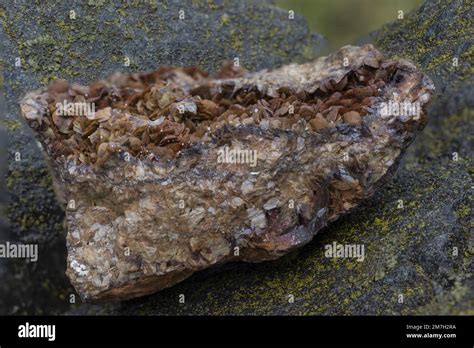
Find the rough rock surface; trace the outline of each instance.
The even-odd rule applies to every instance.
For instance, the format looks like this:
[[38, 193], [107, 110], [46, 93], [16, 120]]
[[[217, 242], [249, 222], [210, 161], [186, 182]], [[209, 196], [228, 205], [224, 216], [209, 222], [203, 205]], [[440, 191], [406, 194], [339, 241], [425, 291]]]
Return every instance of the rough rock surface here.
[[[150, 75], [114, 76], [104, 82], [81, 87], [56, 81], [48, 87], [27, 94], [20, 102], [22, 113], [43, 146], [54, 171], [55, 183], [68, 204], [66, 212], [68, 231], [68, 276], [84, 300], [125, 299], [146, 295], [175, 284], [199, 270], [230, 261], [258, 262], [275, 259], [309, 242], [319, 230], [369, 197], [390, 177], [407, 147], [427, 122], [425, 110], [434, 88], [430, 79], [405, 60], [387, 61], [370, 44], [362, 47], [346, 46], [333, 54], [305, 64], [294, 64], [237, 78], [205, 78], [193, 71], [160, 69], [152, 80]], [[94, 114], [64, 116], [60, 105], [89, 99], [100, 107]], [[218, 159], [228, 150], [251, 151], [255, 157], [252, 168], [246, 163], [224, 163]], [[390, 102], [410, 106], [410, 110], [387, 111]], [[316, 119], [328, 125], [313, 129], [310, 123]], [[175, 153], [168, 145], [176, 148], [175, 158], [169, 158], [165, 149]], [[209, 130], [198, 132], [202, 124]]]
[[[332, 224], [312, 242], [301, 249], [278, 260], [259, 264], [227, 264], [220, 268], [201, 272], [172, 288], [164, 290], [155, 295], [118, 304], [73, 306], [69, 313], [128, 314], [337, 314], [474, 314], [474, 290], [472, 258], [474, 254], [472, 230], [472, 174], [473, 110], [472, 75], [469, 63], [473, 61], [471, 19], [474, 15], [471, 2], [441, 1], [426, 1], [422, 10], [418, 10], [378, 32], [374, 43], [390, 54], [411, 59], [434, 79], [437, 92], [448, 104], [435, 97], [429, 110], [430, 122], [408, 151], [395, 179], [381, 191], [351, 214]], [[3, 312], [12, 311], [6, 305], [28, 302], [17, 311], [39, 307], [47, 312], [59, 312], [69, 305], [64, 298], [68, 290], [65, 277], [57, 280], [65, 261], [65, 255], [57, 262], [53, 259], [14, 281], [11, 271], [1, 273], [11, 278], [0, 284], [2, 295], [0, 299]], [[13, 177], [10, 194], [18, 198], [17, 192], [32, 193], [25, 202], [17, 203], [13, 215], [18, 222], [31, 216], [46, 216], [36, 226], [62, 220], [47, 206], [43, 206], [44, 197], [54, 197], [49, 185], [39, 191], [37, 183], [45, 176], [42, 171], [29, 170], [31, 164], [24, 168], [27, 174]], [[365, 243], [367, 256], [364, 262], [324, 258], [324, 245], [335, 241], [346, 243]], [[448, 60], [454, 52], [461, 52], [465, 59], [459, 61], [460, 70], [453, 69]], [[29, 223], [21, 234], [34, 231], [35, 224]], [[179, 304], [179, 294], [185, 294], [187, 303]], [[452, 152], [460, 153], [460, 161], [453, 161]], [[457, 258], [452, 253], [454, 245], [460, 249]], [[295, 296], [294, 304], [287, 301], [289, 293]], [[404, 209], [397, 208], [399, 198], [404, 201]], [[398, 303], [399, 294], [404, 294], [405, 303]], [[55, 250], [53, 245], [46, 244], [46, 251]], [[59, 230], [48, 229], [52, 237]], [[73, 43], [75, 38], [62, 31]], [[38, 82], [27, 89], [37, 88]], [[445, 34], [446, 40], [437, 39]], [[44, 298], [47, 303], [37, 303]]]

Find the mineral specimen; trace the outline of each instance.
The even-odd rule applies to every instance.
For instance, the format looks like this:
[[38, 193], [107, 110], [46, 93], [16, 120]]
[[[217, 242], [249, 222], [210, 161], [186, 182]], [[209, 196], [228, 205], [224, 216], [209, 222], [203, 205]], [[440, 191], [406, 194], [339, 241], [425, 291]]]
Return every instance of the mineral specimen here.
[[22, 113], [42, 144], [52, 168], [56, 191], [66, 209], [68, 253], [67, 275], [84, 300], [126, 299], [149, 294], [170, 286], [211, 265], [232, 261], [258, 262], [277, 258], [309, 242], [319, 230], [370, 196], [389, 178], [404, 151], [427, 121], [425, 109], [434, 89], [432, 82], [406, 60], [386, 61], [370, 44], [362, 47], [346, 46], [333, 54], [302, 65], [291, 64], [272, 71], [263, 71], [251, 74], [242, 69], [226, 64], [214, 77], [195, 68], [161, 68], [155, 72], [126, 75], [118, 73], [105, 80], [82, 86], [59, 80], [42, 89], [27, 94], [21, 101]]

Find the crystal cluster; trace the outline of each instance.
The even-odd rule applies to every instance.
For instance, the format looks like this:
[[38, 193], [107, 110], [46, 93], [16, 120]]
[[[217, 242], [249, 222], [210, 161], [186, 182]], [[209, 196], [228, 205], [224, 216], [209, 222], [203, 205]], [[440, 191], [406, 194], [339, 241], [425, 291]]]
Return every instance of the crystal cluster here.
[[[309, 242], [318, 231], [369, 197], [389, 178], [404, 151], [427, 122], [425, 110], [434, 88], [431, 81], [406, 60], [387, 61], [370, 44], [362, 47], [346, 46], [329, 56], [302, 65], [292, 64], [274, 70], [251, 73], [227, 63], [216, 75], [210, 75], [195, 67], [179, 68], [162, 67], [153, 73], [116, 74], [105, 80], [82, 86], [58, 80], [46, 87], [28, 94], [21, 101], [22, 114], [36, 134], [51, 165], [56, 191], [66, 209], [68, 254], [67, 275], [84, 300], [125, 299], [145, 295], [173, 285], [199, 270], [230, 261], [258, 262], [277, 258]], [[416, 107], [393, 110], [397, 103]]]

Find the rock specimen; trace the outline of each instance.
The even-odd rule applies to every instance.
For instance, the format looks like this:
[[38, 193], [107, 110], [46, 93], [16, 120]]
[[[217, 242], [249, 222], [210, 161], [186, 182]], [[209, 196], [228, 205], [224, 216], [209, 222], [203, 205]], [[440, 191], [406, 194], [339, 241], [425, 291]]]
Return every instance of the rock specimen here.
[[173, 285], [197, 271], [219, 263], [240, 260], [254, 262], [275, 259], [310, 241], [317, 231], [373, 194], [395, 168], [402, 153], [426, 123], [425, 108], [434, 88], [430, 79], [417, 71], [414, 65], [405, 60], [387, 61], [370, 44], [363, 47], [346, 46], [332, 55], [301, 65], [291, 64], [275, 70], [249, 74], [228, 64], [214, 77], [194, 68], [160, 68], [157, 72], [127, 75], [117, 74], [88, 86], [70, 85], [64, 81], [56, 81], [48, 87], [27, 94], [21, 102], [22, 113], [44, 147], [53, 169], [58, 195], [67, 207], [68, 243], [68, 277], [84, 300], [124, 299], [145, 295]]
[[[0, 223], [5, 222], [5, 230], [0, 224], [0, 240], [39, 244], [39, 263], [27, 264], [22, 261], [0, 261], [0, 314], [59, 314], [73, 305], [63, 299], [74, 291], [64, 272], [66, 261], [66, 230], [63, 225], [64, 213], [59, 206], [52, 187], [48, 168], [28, 126], [21, 118], [18, 101], [25, 93], [45, 85], [51, 80], [61, 78], [83, 84], [110, 76], [114, 71], [130, 72], [155, 70], [159, 65], [170, 64], [177, 66], [198, 65], [208, 71], [217, 71], [224, 61], [238, 57], [242, 66], [253, 71], [279, 66], [293, 62], [304, 62], [320, 54], [326, 43], [321, 35], [310, 31], [303, 17], [295, 13], [295, 19], [289, 19], [288, 12], [277, 7], [270, 1], [194, 0], [183, 7], [183, 2], [163, 0], [123, 2], [109, 1], [85, 1], [70, 3], [58, 0], [47, 0], [33, 6], [25, 1], [0, 2], [0, 65], [3, 77], [0, 81], [4, 94], [0, 93], [0, 115], [0, 132], [5, 128], [0, 140], [7, 142], [5, 154], [6, 165], [0, 166], [5, 172], [4, 195], [0, 194]], [[184, 8], [185, 19], [180, 19], [179, 13]], [[21, 153], [21, 161], [15, 159], [16, 153]], [[130, 66], [125, 66], [126, 58], [130, 58]], [[76, 15], [75, 20], [70, 16], [72, 9]], [[19, 60], [21, 67], [15, 65]], [[42, 287], [37, 284], [49, 284]]]

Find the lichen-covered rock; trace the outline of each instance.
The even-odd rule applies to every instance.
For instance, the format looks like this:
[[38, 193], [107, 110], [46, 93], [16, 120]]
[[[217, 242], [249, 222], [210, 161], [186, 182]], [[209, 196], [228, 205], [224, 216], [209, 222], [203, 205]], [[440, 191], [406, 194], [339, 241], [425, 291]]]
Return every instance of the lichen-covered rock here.
[[[430, 120], [422, 135], [417, 138], [408, 152], [399, 174], [400, 186], [413, 172], [421, 174], [412, 184], [420, 198], [437, 202], [428, 213], [416, 205], [409, 212], [428, 225], [433, 215], [436, 222], [428, 231], [423, 224], [412, 231], [426, 239], [426, 246], [420, 245], [405, 257], [416, 261], [401, 266], [398, 272], [413, 273], [415, 281], [422, 285], [411, 291], [419, 300], [402, 309], [402, 313], [427, 314], [474, 314], [474, 230], [472, 226], [472, 201], [474, 186], [472, 165], [474, 157], [474, 76], [472, 69], [474, 58], [474, 31], [471, 24], [474, 13], [473, 1], [424, 1], [418, 9], [401, 20], [387, 25], [371, 35], [375, 45], [391, 58], [406, 57], [412, 60], [433, 79], [437, 91], [429, 108]], [[407, 200], [400, 194], [401, 199]], [[432, 241], [427, 241], [430, 236]]]
[[[26, 2], [0, 2], [0, 64], [3, 78], [1, 82], [6, 99], [2, 113], [1, 126], [5, 128], [8, 145], [8, 166], [5, 173], [8, 199], [1, 204], [7, 226], [0, 236], [1, 240], [13, 240], [40, 243], [40, 257], [37, 265], [27, 265], [22, 261], [0, 260], [0, 266], [3, 270], [0, 285], [0, 313], [58, 313], [69, 306], [68, 297], [72, 290], [63, 274], [65, 258], [65, 231], [62, 225], [64, 215], [56, 201], [45, 162], [30, 132], [20, 119], [18, 101], [21, 96], [53, 79], [60, 78], [83, 83], [105, 77], [118, 70], [125, 72], [151, 70], [164, 63], [182, 66], [197, 65], [214, 72], [225, 60], [239, 59], [240, 65], [252, 70], [270, 67], [312, 57], [325, 47], [321, 35], [311, 33], [300, 15], [294, 20], [288, 20], [288, 13], [262, 1], [190, 1], [183, 9], [183, 3], [175, 1], [110, 2], [98, 1], [73, 2], [48, 1], [36, 6]], [[184, 20], [180, 20], [180, 10], [184, 10]], [[20, 161], [15, 161], [15, 153], [20, 153]]]

